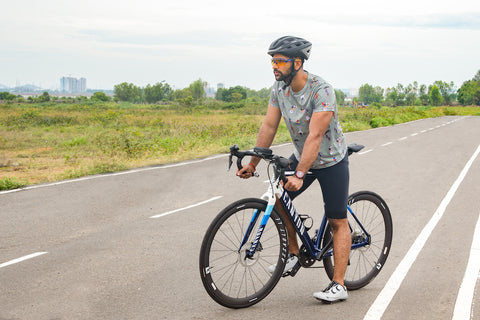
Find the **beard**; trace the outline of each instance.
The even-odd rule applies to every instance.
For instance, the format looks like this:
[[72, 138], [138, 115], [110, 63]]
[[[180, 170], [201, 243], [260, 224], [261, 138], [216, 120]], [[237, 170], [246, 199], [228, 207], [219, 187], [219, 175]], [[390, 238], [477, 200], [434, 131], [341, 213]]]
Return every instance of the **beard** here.
[[285, 74], [278, 70], [274, 70], [274, 76], [277, 82], [278, 81], [285, 81], [287, 79], [291, 76], [291, 72], [290, 72], [287, 74]]

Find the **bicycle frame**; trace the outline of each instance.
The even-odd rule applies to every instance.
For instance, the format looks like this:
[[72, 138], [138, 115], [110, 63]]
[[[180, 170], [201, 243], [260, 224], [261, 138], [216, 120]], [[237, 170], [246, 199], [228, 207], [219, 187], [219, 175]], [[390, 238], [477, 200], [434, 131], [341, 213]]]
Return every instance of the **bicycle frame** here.
[[[324, 214], [321, 225], [316, 238], [315, 243], [310, 236], [306, 228], [286, 190], [280, 185], [278, 176], [271, 179], [268, 191], [261, 197], [268, 202], [259, 227], [254, 240], [246, 255], [246, 258], [252, 258], [258, 246], [258, 244], [275, 204], [277, 197], [283, 206], [299, 237], [306, 249], [310, 257], [320, 260], [333, 255], [333, 250], [331, 247], [332, 238], [325, 247], [321, 247], [322, 236], [327, 225], [327, 219]], [[352, 216], [367, 236], [365, 240], [359, 243], [352, 243], [351, 249], [356, 249], [369, 244], [370, 239], [370, 235], [365, 229], [348, 204], [347, 209]], [[259, 213], [257, 209], [253, 214], [249, 225], [238, 250], [239, 253], [241, 248], [245, 245], [259, 217]], [[352, 228], [350, 228], [352, 233]]]

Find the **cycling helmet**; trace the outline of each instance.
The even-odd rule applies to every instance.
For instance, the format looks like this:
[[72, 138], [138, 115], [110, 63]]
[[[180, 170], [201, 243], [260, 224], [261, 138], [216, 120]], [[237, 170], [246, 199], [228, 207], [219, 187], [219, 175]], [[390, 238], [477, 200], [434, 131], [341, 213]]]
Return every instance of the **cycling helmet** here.
[[290, 36], [284, 36], [272, 42], [267, 53], [272, 56], [275, 54], [282, 54], [289, 57], [299, 57], [306, 60], [309, 58], [312, 45], [309, 41], [298, 37]]

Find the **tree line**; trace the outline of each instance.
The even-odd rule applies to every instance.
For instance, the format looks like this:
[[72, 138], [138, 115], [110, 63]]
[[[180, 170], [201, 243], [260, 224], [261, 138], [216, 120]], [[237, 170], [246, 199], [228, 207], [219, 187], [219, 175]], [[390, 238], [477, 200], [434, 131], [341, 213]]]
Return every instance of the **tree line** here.
[[[353, 102], [366, 104], [367, 105], [374, 103], [391, 106], [409, 105], [411, 106], [432, 105], [436, 106], [443, 105], [451, 105], [456, 102], [463, 105], [480, 105], [480, 69], [472, 79], [464, 82], [461, 87], [457, 90], [453, 82], [436, 81], [432, 84], [428, 86], [424, 84], [419, 85], [416, 81], [406, 86], [399, 84], [395, 87], [384, 89], [378, 86], [374, 87], [369, 84], [365, 84], [360, 87], [358, 97], [355, 98]], [[342, 97], [342, 93], [338, 94]]]
[[102, 91], [96, 92], [89, 98], [87, 96], [67, 97], [66, 96], [60, 97], [54, 95], [50, 95], [49, 92], [45, 91], [41, 95], [37, 96], [30, 96], [26, 99], [19, 95], [15, 95], [8, 92], [0, 92], [0, 101], [8, 101], [6, 102], [16, 101], [17, 103], [21, 103], [26, 102], [33, 103], [54, 102], [69, 103], [87, 101], [111, 101], [111, 98]]
[[[157, 83], [153, 85], [148, 85], [142, 88], [130, 83], [125, 82], [114, 86], [114, 101], [125, 101], [135, 103], [154, 103], [174, 101], [189, 106], [196, 104], [200, 104], [206, 99], [207, 87], [207, 83], [201, 79], [198, 79], [185, 88], [176, 90], [173, 90], [169, 84], [165, 83]], [[270, 89], [266, 88], [257, 91], [241, 86], [236, 86], [229, 88], [219, 88], [215, 94], [215, 99], [220, 101], [236, 103], [246, 100], [247, 98], [256, 99], [268, 99], [270, 94]]]
[[[399, 83], [397, 86], [384, 89], [379, 86], [373, 86], [367, 83], [362, 85], [359, 89], [358, 96], [347, 102], [347, 96], [343, 91], [335, 89], [338, 105], [343, 106], [351, 103], [368, 105], [373, 104], [391, 106], [402, 106], [407, 105], [412, 106], [433, 105], [433, 106], [458, 104], [467, 105], [480, 105], [480, 69], [472, 79], [464, 82], [461, 87], [457, 90], [453, 82], [437, 81], [430, 85], [420, 84], [416, 81], [405, 86]], [[207, 83], [199, 79], [183, 89], [174, 90], [167, 84], [158, 83], [152, 86], [148, 85], [143, 89], [130, 83], [124, 83], [114, 86], [115, 100], [141, 103], [153, 103], [161, 101], [175, 101], [187, 105], [200, 104], [206, 97], [206, 91]], [[270, 95], [270, 88], [265, 88], [257, 91], [241, 86], [226, 88], [219, 88], [215, 94], [215, 100], [231, 103], [239, 103], [247, 99], [268, 100]]]
[[[362, 85], [359, 89], [358, 96], [349, 101], [343, 91], [335, 89], [337, 105], [341, 106], [354, 104], [395, 106], [450, 105], [454, 104], [469, 105], [480, 105], [480, 69], [473, 78], [464, 82], [461, 87], [457, 90], [453, 82], [436, 81], [430, 85], [420, 84], [416, 81], [405, 86], [399, 83], [394, 87], [384, 89], [379, 86], [373, 86], [367, 83]], [[114, 86], [114, 93], [113, 100], [135, 103], [165, 103], [176, 102], [186, 106], [190, 106], [202, 104], [206, 98], [207, 83], [200, 78], [185, 88], [175, 90], [165, 81], [143, 87], [139, 87], [132, 83], [123, 82]], [[255, 90], [240, 86], [226, 88], [219, 88], [215, 94], [215, 100], [224, 102], [232, 106], [237, 106], [246, 102], [267, 103], [270, 96], [270, 88]], [[46, 102], [50, 101], [63, 102], [69, 102], [89, 100], [86, 96], [74, 98], [50, 96], [48, 91], [39, 96], [26, 98], [28, 102]], [[22, 102], [26, 101], [21, 96], [17, 96], [7, 92], [0, 92], [0, 100]], [[112, 101], [111, 97], [102, 92], [95, 92], [89, 99], [93, 101]]]

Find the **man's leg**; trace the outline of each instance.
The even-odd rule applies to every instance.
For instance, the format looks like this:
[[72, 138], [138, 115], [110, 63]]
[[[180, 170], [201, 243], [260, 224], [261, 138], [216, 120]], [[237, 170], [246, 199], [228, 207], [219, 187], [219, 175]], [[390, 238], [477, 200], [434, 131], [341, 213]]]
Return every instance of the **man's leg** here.
[[[299, 250], [295, 228], [292, 223], [279, 200], [277, 199], [275, 206], [276, 210], [280, 213], [285, 223], [287, 231], [288, 239], [289, 252], [289, 256], [286, 262], [284, 270], [284, 274], [289, 271], [291, 276], [295, 275], [299, 267], [300, 267], [298, 258]], [[276, 268], [276, 264], [269, 267], [269, 270], [272, 274]]]
[[344, 279], [348, 263], [351, 246], [351, 236], [350, 229], [348, 225], [348, 219], [329, 219], [329, 223], [332, 229], [333, 234], [334, 254], [334, 275], [332, 280], [344, 286]]
[[312, 295], [317, 299], [327, 302], [331, 302], [344, 300], [348, 298], [348, 294], [344, 284], [344, 280], [350, 252], [351, 240], [350, 230], [348, 224], [348, 219], [329, 219], [328, 220], [331, 227], [333, 235], [334, 257], [334, 273], [332, 281], [327, 288], [320, 292], [316, 292]]
[[320, 300], [331, 302], [344, 300], [348, 298], [347, 290], [344, 285], [344, 279], [349, 259], [351, 243], [351, 236], [347, 216], [348, 189], [349, 183], [348, 157], [345, 157], [341, 162], [333, 166], [321, 170], [317, 174], [322, 190], [323, 197], [325, 204], [325, 211], [333, 234], [334, 268], [333, 280], [323, 291], [314, 293], [314, 297]]

